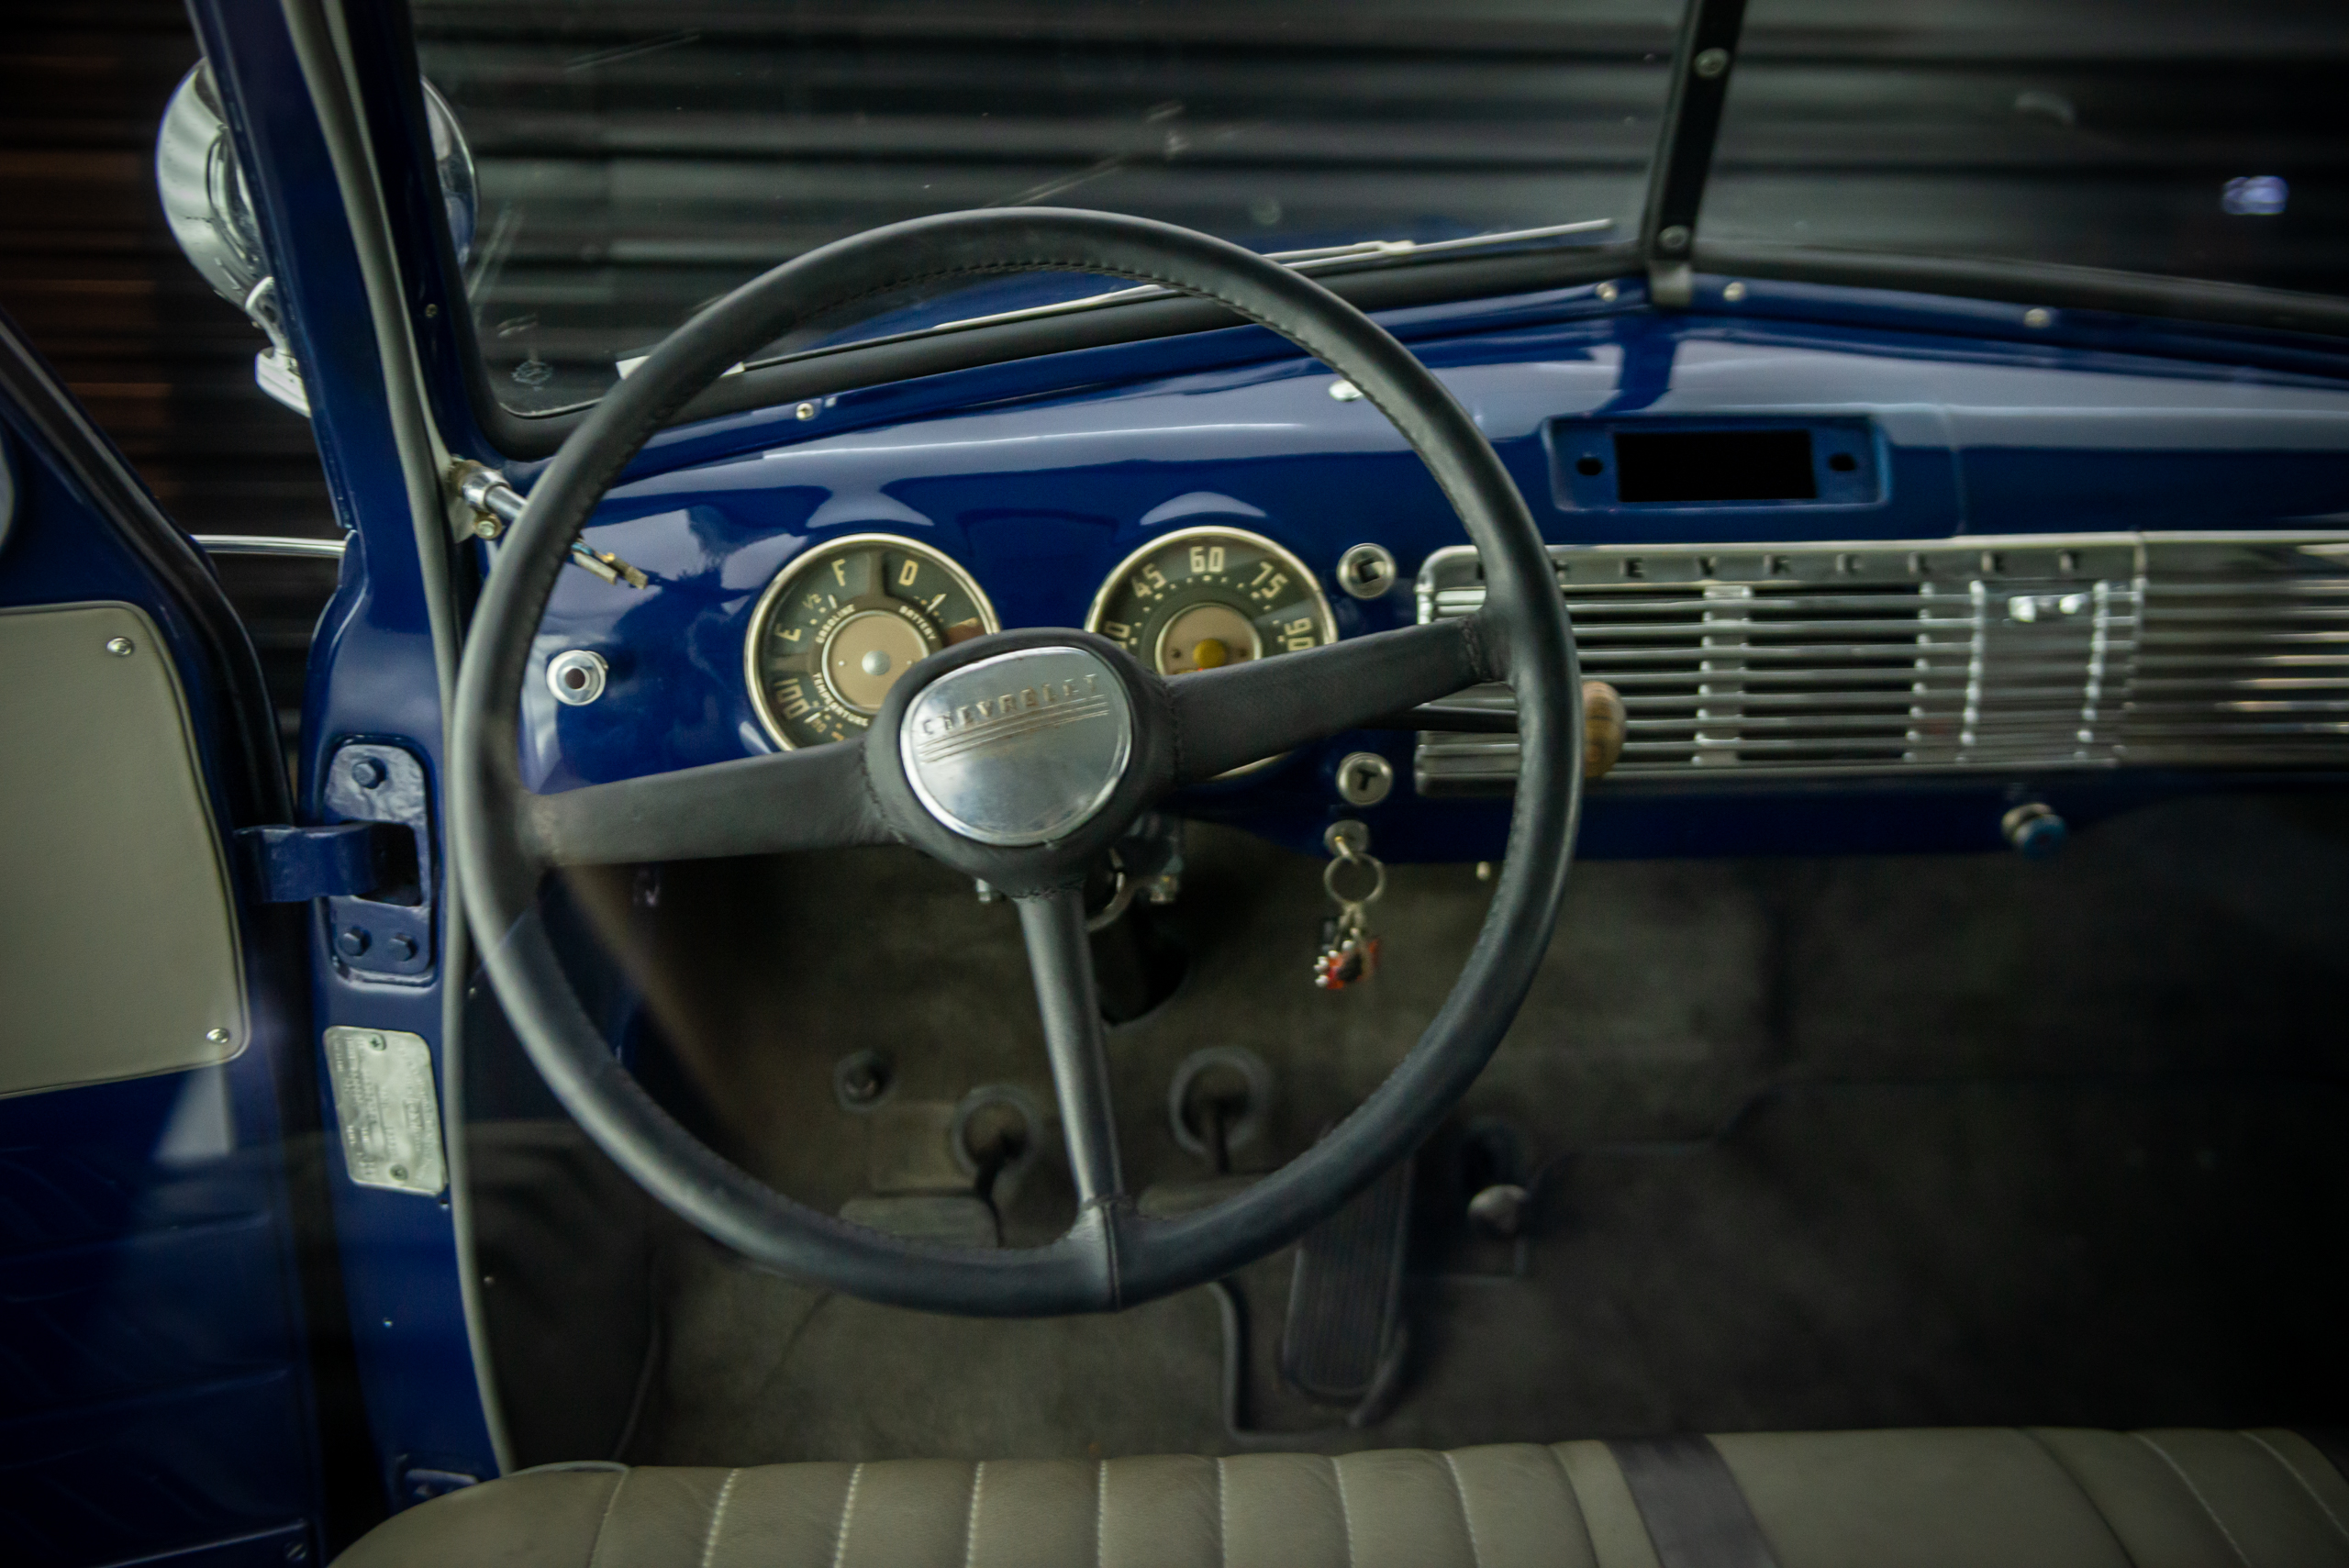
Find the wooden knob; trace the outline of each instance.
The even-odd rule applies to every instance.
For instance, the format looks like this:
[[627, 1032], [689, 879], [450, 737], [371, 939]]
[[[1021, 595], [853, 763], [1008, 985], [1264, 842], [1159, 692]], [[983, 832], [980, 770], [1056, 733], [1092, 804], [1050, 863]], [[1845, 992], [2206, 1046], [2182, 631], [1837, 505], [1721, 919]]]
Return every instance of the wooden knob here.
[[1620, 758], [1627, 734], [1627, 715], [1624, 702], [1616, 689], [1603, 681], [1586, 680], [1582, 686], [1584, 722], [1584, 777], [1592, 781], [1608, 773]]

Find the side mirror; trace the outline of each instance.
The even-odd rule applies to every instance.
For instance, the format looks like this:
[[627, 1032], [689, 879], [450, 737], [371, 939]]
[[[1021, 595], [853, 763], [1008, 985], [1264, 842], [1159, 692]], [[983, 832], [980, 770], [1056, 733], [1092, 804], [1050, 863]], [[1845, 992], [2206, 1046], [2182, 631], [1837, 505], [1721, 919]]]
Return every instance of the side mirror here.
[[[271, 396], [307, 417], [308, 399], [281, 318], [273, 273], [262, 241], [247, 182], [234, 148], [207, 63], [200, 62], [185, 75], [169, 102], [157, 136], [156, 177], [163, 210], [177, 242], [201, 276], [269, 335], [271, 346], [255, 356], [256, 381]], [[475, 228], [477, 200], [473, 161], [453, 114], [428, 82], [422, 84], [436, 171], [460, 264], [470, 256]]]

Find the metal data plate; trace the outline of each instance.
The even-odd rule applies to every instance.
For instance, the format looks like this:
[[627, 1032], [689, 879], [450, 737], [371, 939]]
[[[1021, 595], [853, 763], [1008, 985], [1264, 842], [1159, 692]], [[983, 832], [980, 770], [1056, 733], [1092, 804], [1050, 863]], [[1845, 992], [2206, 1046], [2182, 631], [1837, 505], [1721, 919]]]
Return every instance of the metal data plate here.
[[348, 1172], [355, 1184], [434, 1195], [443, 1190], [446, 1176], [433, 1062], [427, 1041], [414, 1033], [335, 1026], [324, 1030], [324, 1042]]

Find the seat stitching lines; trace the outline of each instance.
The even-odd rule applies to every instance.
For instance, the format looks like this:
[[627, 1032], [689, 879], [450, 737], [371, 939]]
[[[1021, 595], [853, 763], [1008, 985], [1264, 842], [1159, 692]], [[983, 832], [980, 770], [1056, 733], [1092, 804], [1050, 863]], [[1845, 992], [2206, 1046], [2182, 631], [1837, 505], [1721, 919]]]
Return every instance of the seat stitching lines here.
[[1463, 1522], [1471, 1548], [1473, 1568], [1482, 1568], [1481, 1546], [1469, 1509], [1463, 1481], [1454, 1455], [1448, 1451], [1442, 1455], [1445, 1462], [1459, 1506]]
[[2013, 1429], [2037, 1445], [2055, 1467], [2073, 1485], [2076, 1492], [2098, 1516], [2122, 1559], [2133, 1562], [2135, 1556], [2121, 1539], [2113, 1520], [2090, 1492], [2074, 1469], [2046, 1440], [2040, 1430], [2031, 1428]]
[[1096, 1529], [1096, 1568], [1103, 1568], [1106, 1552], [1106, 1486], [1108, 1462], [1103, 1459], [1097, 1467]]
[[602, 1537], [616, 1507], [618, 1499], [632, 1472], [623, 1472], [618, 1482], [614, 1487], [598, 1519], [595, 1535], [592, 1540], [587, 1562], [591, 1568], [599, 1558]]
[[1219, 1562], [1227, 1568], [1230, 1562], [1228, 1495], [1224, 1458], [1219, 1457], [1214, 1461], [1218, 1498]]
[[1340, 1503], [1346, 1551], [1346, 1559], [1349, 1568], [1353, 1568], [1355, 1559], [1350, 1505], [1347, 1500], [1341, 1465], [1337, 1458], [1332, 1457], [1330, 1461], [1333, 1481]]
[[711, 1568], [719, 1535], [723, 1515], [741, 1471], [739, 1466], [729, 1471], [715, 1499], [700, 1560], [701, 1568]]
[[973, 1473], [971, 1497], [966, 1520], [966, 1540], [963, 1568], [971, 1568], [975, 1560], [976, 1522], [978, 1518], [984, 1481], [985, 1461], [975, 1462]]
[[2349, 1540], [2349, 1529], [2324, 1499], [2287, 1455], [2253, 1431], [2242, 1430], [2238, 1435], [2255, 1444], [2269, 1454], [2288, 1473], [2317, 1505], [2337, 1533]]
[[2141, 1432], [2132, 1432], [2130, 1436], [2160, 1457], [2177, 1476], [2221, 1534], [2237, 1561], [2248, 1568], [2253, 1568], [2249, 1558], [2199, 1489], [2170, 1453]]
[[852, 1517], [853, 1505], [865, 1464], [860, 1461], [852, 1470], [851, 1479], [843, 1499], [833, 1559], [833, 1568], [840, 1568], [844, 1562], [846, 1546]]

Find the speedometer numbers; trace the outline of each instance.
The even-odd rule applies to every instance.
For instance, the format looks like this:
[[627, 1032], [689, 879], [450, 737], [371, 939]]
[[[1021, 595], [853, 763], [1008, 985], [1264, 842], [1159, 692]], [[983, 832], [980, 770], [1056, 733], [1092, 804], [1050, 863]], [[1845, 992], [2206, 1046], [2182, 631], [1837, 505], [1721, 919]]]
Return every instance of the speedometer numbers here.
[[794, 748], [856, 738], [863, 734], [896, 681], [912, 663], [938, 650], [999, 628], [993, 608], [973, 579], [939, 551], [897, 536], [862, 535], [829, 541], [796, 559], [769, 586], [754, 609], [746, 649], [746, 676], [763, 726], [780, 746]]
[[1232, 528], [1199, 528], [1165, 535], [1132, 555], [1115, 571], [1097, 596], [1085, 627], [1117, 641], [1143, 664], [1163, 675], [1174, 676], [1324, 645], [1337, 637], [1332, 613], [1311, 572], [1297, 557], [1263, 537]]

